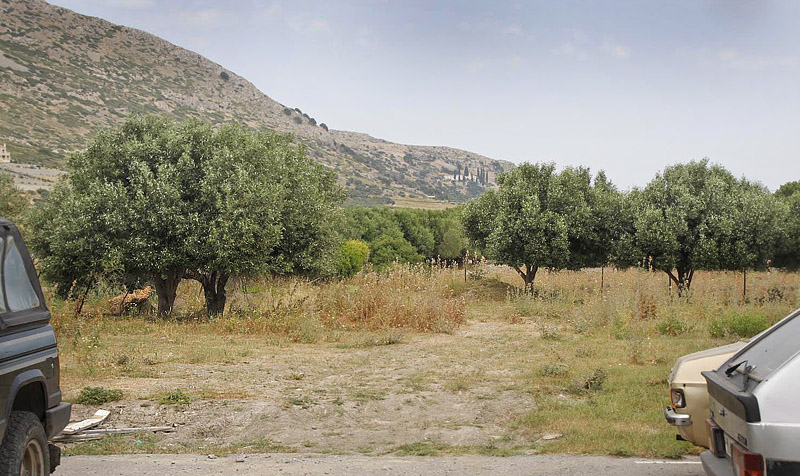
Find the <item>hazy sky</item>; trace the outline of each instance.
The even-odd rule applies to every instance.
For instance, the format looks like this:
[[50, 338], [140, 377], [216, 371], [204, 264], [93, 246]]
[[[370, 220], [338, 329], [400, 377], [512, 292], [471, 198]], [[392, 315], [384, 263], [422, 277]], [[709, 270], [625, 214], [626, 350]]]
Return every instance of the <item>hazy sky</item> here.
[[800, 0], [591, 1], [479, 2], [461, 1], [263, 1], [54, 0], [57, 5], [147, 31], [199, 53], [248, 79], [266, 94], [287, 106], [298, 107], [332, 128], [359, 131], [400, 143], [452, 146], [511, 161], [552, 161], [560, 165], [587, 165], [594, 170], [603, 169], [622, 188], [644, 184], [667, 164], [705, 157], [772, 188], [800, 177]]

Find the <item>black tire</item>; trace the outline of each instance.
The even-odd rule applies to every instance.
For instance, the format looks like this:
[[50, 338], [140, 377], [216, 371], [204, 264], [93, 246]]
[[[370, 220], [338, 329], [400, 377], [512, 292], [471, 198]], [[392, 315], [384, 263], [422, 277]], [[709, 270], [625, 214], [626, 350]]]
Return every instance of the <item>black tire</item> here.
[[0, 476], [42, 476], [50, 474], [50, 466], [48, 446], [45, 431], [39, 418], [31, 412], [17, 411], [11, 413], [8, 419], [8, 423], [0, 449]]

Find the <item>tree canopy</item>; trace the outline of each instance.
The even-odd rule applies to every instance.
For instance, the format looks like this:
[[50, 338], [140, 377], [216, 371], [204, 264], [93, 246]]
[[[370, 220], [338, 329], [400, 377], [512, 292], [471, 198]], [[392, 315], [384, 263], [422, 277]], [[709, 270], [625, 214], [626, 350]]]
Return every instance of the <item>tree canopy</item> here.
[[159, 299], [159, 314], [171, 311], [180, 279], [192, 278], [202, 283], [209, 313], [222, 313], [225, 303], [225, 285], [231, 275], [257, 273], [333, 273], [335, 268], [337, 210], [344, 197], [333, 173], [307, 157], [304, 148], [292, 144], [292, 136], [251, 131], [235, 123], [215, 130], [208, 124], [192, 119], [178, 124], [155, 116], [129, 117], [121, 126], [99, 133], [85, 151], [69, 157], [69, 177], [31, 216], [30, 246], [41, 260], [41, 273], [65, 294], [75, 285], [90, 286], [97, 277], [116, 278], [131, 286], [147, 280], [155, 286]]
[[375, 268], [384, 269], [394, 261], [414, 263], [418, 263], [426, 259], [456, 260], [464, 257], [467, 246], [458, 210], [426, 210], [353, 207], [345, 210], [345, 219], [342, 233], [345, 237], [366, 242], [371, 250], [370, 261]]
[[466, 234], [474, 244], [497, 262], [509, 265], [521, 276], [527, 288], [531, 290], [538, 269], [543, 267], [561, 269], [605, 264], [609, 260], [612, 237], [619, 234], [617, 220], [610, 220], [616, 206], [622, 203], [616, 191], [604, 175], [599, 174], [593, 184], [591, 174], [587, 168], [567, 168], [557, 173], [554, 164], [526, 164], [498, 176], [498, 190], [488, 192], [466, 206], [463, 217]]
[[631, 207], [635, 211], [631, 236], [635, 251], [650, 268], [664, 271], [677, 287], [679, 294], [690, 289], [695, 270], [700, 269], [743, 270], [766, 267], [768, 259], [774, 255], [779, 236], [779, 221], [783, 215], [779, 203], [761, 186], [735, 177], [720, 165], [711, 165], [706, 159], [670, 166], [660, 173], [642, 190], [634, 190], [629, 196]]

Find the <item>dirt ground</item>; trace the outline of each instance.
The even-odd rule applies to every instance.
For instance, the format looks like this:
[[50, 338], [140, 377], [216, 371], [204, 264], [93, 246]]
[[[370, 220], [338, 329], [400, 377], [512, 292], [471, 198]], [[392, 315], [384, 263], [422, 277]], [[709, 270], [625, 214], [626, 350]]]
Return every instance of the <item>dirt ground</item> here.
[[[453, 334], [404, 336], [398, 344], [355, 348], [333, 344], [252, 347], [247, 356], [226, 364], [166, 363], [155, 366], [155, 375], [86, 380], [82, 383], [123, 390], [129, 398], [101, 406], [113, 411], [106, 427], [177, 425], [177, 431], [138, 443], [150, 452], [186, 452], [287, 450], [305, 452], [382, 454], [399, 450], [409, 454], [427, 454], [434, 446], [481, 447], [489, 454], [502, 447], [531, 446], [531, 435], [523, 436], [507, 432], [510, 423], [534, 409], [535, 401], [524, 385], [526, 373], [530, 373], [530, 362], [515, 360], [512, 349], [538, 337], [535, 325], [472, 321]], [[194, 397], [188, 405], [160, 404], [155, 397], [177, 388]], [[98, 407], [74, 405], [74, 417], [88, 416]]]

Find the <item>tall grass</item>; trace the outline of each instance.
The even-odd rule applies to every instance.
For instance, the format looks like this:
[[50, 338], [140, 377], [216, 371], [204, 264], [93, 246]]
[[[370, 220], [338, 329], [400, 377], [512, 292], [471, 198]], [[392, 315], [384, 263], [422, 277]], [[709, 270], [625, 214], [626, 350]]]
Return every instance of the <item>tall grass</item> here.
[[600, 269], [574, 271], [544, 272], [537, 276], [535, 293], [524, 293], [518, 286], [522, 283], [514, 272], [503, 267], [491, 267], [487, 276], [509, 284], [506, 300], [519, 316], [540, 319], [571, 327], [579, 333], [596, 330], [609, 333], [618, 339], [658, 334], [673, 336], [688, 333], [699, 333], [716, 337], [740, 336], [749, 337], [769, 326], [797, 307], [800, 300], [800, 276], [796, 273], [772, 272], [748, 273], [748, 296], [742, 296], [741, 274], [733, 272], [696, 272], [691, 291], [680, 298], [670, 286], [666, 275], [637, 269], [623, 270], [606, 269], [602, 291]]
[[375, 331], [400, 330], [437, 333], [451, 332], [464, 322], [466, 313], [463, 293], [466, 287], [455, 270], [397, 264], [384, 273], [366, 272], [341, 281], [313, 282], [304, 279], [266, 277], [234, 281], [229, 289], [228, 305], [224, 317], [210, 319], [204, 314], [202, 288], [194, 281], [183, 281], [179, 288], [175, 311], [168, 319], [159, 319], [151, 314], [112, 317], [110, 300], [116, 291], [103, 286], [90, 296], [81, 315], [76, 316], [72, 303], [47, 296], [53, 316], [52, 322], [57, 332], [88, 343], [98, 321], [120, 325], [135, 321], [145, 328], [149, 327], [163, 331], [173, 326], [192, 327], [217, 334], [264, 335], [283, 337], [294, 342], [314, 342], [340, 331], [357, 330]]

